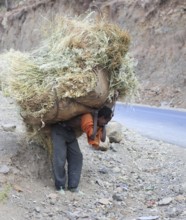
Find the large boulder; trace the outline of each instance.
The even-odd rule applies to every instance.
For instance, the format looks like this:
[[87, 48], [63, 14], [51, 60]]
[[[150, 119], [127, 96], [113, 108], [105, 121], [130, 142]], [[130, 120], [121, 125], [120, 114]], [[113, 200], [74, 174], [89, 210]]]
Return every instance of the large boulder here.
[[110, 123], [108, 124], [106, 129], [107, 135], [108, 136], [111, 143], [118, 143], [122, 140], [123, 136], [122, 129], [122, 125], [118, 122], [114, 121], [110, 121], [112, 122], [108, 122]]

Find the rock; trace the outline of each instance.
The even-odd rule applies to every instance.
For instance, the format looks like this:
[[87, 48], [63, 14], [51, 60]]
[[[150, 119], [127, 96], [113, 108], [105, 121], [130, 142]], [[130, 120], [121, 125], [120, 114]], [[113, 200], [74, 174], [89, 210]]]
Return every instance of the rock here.
[[56, 203], [56, 200], [50, 200], [50, 204], [53, 205], [57, 204]]
[[5, 124], [1, 126], [3, 130], [3, 131], [8, 132], [14, 132], [16, 128], [16, 125], [12, 124]]
[[172, 187], [172, 191], [177, 194], [183, 194], [184, 193], [184, 189], [183, 189], [182, 185], [176, 185]]
[[120, 173], [121, 171], [122, 170], [118, 167], [115, 167], [111, 170], [115, 173]]
[[123, 201], [123, 198], [122, 194], [116, 193], [112, 196], [113, 200], [119, 201]]
[[98, 201], [100, 204], [107, 205], [110, 203], [110, 200], [106, 198], [103, 198]]
[[128, 187], [129, 188], [127, 184], [125, 183], [121, 183], [117, 184], [117, 187], [122, 189], [122, 191], [128, 191]]
[[52, 205], [55, 205], [58, 197], [59, 196], [55, 193], [51, 193], [47, 196], [50, 200], [50, 204]]
[[99, 180], [96, 180], [95, 183], [102, 187], [104, 187], [104, 185], [103, 181]]
[[110, 121], [106, 128], [107, 136], [108, 136], [111, 143], [113, 142], [118, 143], [122, 140], [123, 136], [122, 131], [122, 125], [119, 123], [115, 121], [111, 121], [111, 123]]
[[49, 217], [53, 217], [53, 213], [51, 212], [49, 212], [48, 215]]
[[186, 197], [182, 195], [179, 195], [175, 197], [175, 200], [179, 202], [186, 201]]
[[99, 173], [104, 174], [108, 174], [108, 170], [105, 168], [101, 168], [100, 170], [99, 168]]
[[41, 211], [39, 207], [35, 207], [34, 211], [35, 210], [37, 213], [41, 213], [39, 212]]
[[13, 186], [14, 190], [16, 190], [18, 192], [23, 192], [23, 189], [18, 185], [14, 184]]
[[100, 150], [105, 151], [107, 151], [110, 147], [110, 141], [108, 137], [106, 135], [106, 139], [105, 142], [100, 142], [99, 146], [100, 148]]
[[57, 199], [58, 195], [56, 193], [52, 193], [47, 196], [49, 199]]
[[113, 145], [113, 143], [110, 147], [110, 148], [113, 152], [117, 152], [117, 151]]
[[141, 217], [138, 217], [137, 220], [154, 220], [159, 219], [159, 216], [145, 216]]
[[170, 197], [166, 197], [168, 198], [164, 198], [158, 202], [158, 204], [159, 206], [168, 205], [172, 202], [173, 199]]
[[0, 173], [7, 174], [10, 170], [10, 168], [6, 165], [2, 165], [0, 169]]

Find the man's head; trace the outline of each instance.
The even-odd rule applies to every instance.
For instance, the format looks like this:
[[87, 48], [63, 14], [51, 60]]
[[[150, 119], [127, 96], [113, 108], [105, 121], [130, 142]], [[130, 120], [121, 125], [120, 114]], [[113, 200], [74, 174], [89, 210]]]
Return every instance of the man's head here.
[[98, 112], [98, 126], [104, 126], [111, 120], [113, 116], [113, 112], [112, 111], [109, 107], [105, 106], [101, 108]]

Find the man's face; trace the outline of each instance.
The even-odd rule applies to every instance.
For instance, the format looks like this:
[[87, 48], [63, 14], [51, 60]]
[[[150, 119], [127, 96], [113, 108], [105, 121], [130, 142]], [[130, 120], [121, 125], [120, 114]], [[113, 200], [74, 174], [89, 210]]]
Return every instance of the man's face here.
[[112, 118], [107, 118], [106, 120], [104, 116], [102, 116], [98, 118], [98, 126], [101, 127], [106, 125], [111, 119]]

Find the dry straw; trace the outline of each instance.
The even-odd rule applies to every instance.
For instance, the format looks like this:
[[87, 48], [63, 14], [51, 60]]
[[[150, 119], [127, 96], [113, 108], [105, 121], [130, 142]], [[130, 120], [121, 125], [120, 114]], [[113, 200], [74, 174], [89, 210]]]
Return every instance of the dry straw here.
[[102, 21], [96, 22], [88, 16], [85, 19], [77, 18], [72, 19], [64, 17], [57, 17], [51, 22], [47, 22], [46, 37], [36, 49], [28, 53], [24, 53], [12, 50], [6, 53], [1, 56], [1, 68], [2, 66], [1, 77], [2, 87], [5, 93], [16, 99], [22, 111], [27, 114], [31, 114], [35, 117], [40, 117], [49, 111], [55, 102], [54, 88], [57, 92], [59, 99], [83, 97], [96, 86], [96, 80], [92, 72], [98, 67], [107, 71], [110, 86], [108, 99], [111, 99], [115, 90], [119, 91], [120, 96], [129, 97], [134, 94], [136, 90], [137, 82], [134, 72], [132, 60], [128, 54], [130, 39], [129, 34], [116, 25], [107, 23]]

